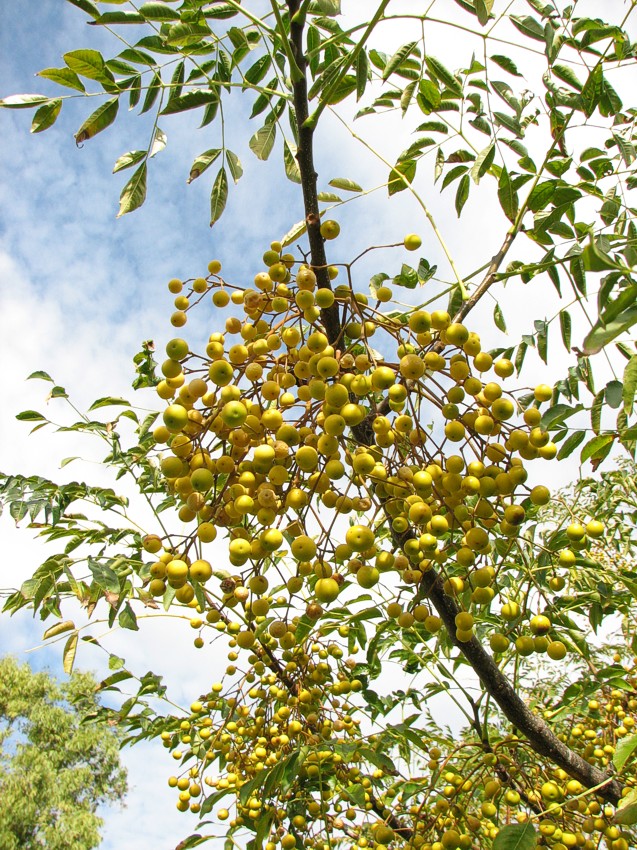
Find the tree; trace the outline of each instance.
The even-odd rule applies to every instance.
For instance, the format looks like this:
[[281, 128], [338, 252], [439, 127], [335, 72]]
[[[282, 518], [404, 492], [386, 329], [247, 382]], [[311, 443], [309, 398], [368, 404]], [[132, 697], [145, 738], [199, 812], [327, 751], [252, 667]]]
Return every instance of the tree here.
[[[65, 53], [63, 66], [39, 75], [74, 91], [70, 96], [12, 95], [0, 102], [6, 108], [37, 107], [31, 131], [49, 129], [68, 97], [105, 96], [74, 136], [80, 146], [115, 122], [121, 101], [155, 116], [148, 148], [123, 153], [113, 170], [136, 169], [122, 190], [119, 215], [138, 209], [145, 201], [149, 166], [165, 145], [164, 117], [198, 109], [204, 126], [219, 127], [220, 143], [196, 156], [188, 181], [198, 180], [215, 162], [210, 221], [218, 221], [244, 168], [226, 144], [226, 113], [239, 91], [260, 125], [247, 144], [264, 161], [279, 141], [286, 177], [301, 188], [304, 218], [265, 248], [250, 285], [226, 278], [216, 258], [197, 278], [170, 280], [177, 330], [212, 301], [225, 318], [207, 340], [172, 338], [160, 367], [148, 341], [136, 358], [135, 388], [154, 387], [165, 408], [144, 418], [124, 399], [103, 396], [70, 427], [105, 439], [116, 476], [131, 475], [157, 518], [144, 535], [132, 522], [105, 523], [90, 511], [125, 512], [126, 502], [111, 489], [5, 474], [1, 496], [15, 520], [37, 521], [43, 539], [64, 543], [6, 603], [8, 612], [28, 606], [59, 620], [68, 598], [132, 631], [142, 607], [183, 610], [196, 632], [195, 647], [230, 638], [227, 675], [181, 714], [158, 712], [154, 697], [166, 691], [156, 674], [141, 678], [137, 695], [101, 715], [126, 727], [130, 740], [159, 737], [179, 764], [177, 808], [228, 822], [228, 838], [249, 833], [250, 848], [347, 844], [436, 848], [570, 846], [628, 848], [637, 800], [632, 754], [637, 745], [633, 633], [625, 626], [626, 647], [595, 646], [595, 633], [608, 633], [615, 613], [634, 619], [634, 483], [616, 464], [613, 448], [635, 456], [637, 359], [629, 334], [636, 321], [636, 231], [628, 194], [635, 185], [634, 109], [619, 96], [636, 54], [626, 28], [632, 10], [605, 23], [574, 5], [457, 0], [423, 12], [388, 0], [341, 18], [339, 0], [123, 4], [104, 12], [89, 0], [70, 0], [97, 26], [112, 28], [121, 40], [114, 59], [88, 48]], [[415, 198], [430, 245], [414, 267], [404, 260], [423, 243], [414, 232], [350, 255], [331, 210], [370, 192], [346, 176], [324, 181], [314, 165], [315, 143], [330, 153], [325, 121], [343, 122], [354, 140], [385, 166], [387, 193]], [[490, 214], [477, 221], [483, 255], [454, 257], [429, 197], [437, 183], [461, 219], [475, 194]], [[581, 463], [608, 464], [607, 480], [582, 483], [576, 498], [553, 497], [530, 463], [566, 459], [579, 448]], [[408, 131], [391, 126], [403, 151], [388, 161], [359, 129], [373, 115], [388, 123], [398, 113]], [[428, 700], [445, 692], [468, 720], [459, 737], [429, 713]], [[481, 339], [505, 331], [507, 304], [532, 320], [532, 331], [486, 349]], [[552, 383], [529, 387], [527, 356], [533, 349], [550, 370]], [[361, 268], [381, 251], [400, 266], [361, 283]], [[388, 54], [381, 51], [388, 25], [406, 24], [410, 40]], [[81, 626], [66, 620], [65, 661], [71, 668]], [[555, 288], [552, 318], [535, 294], [544, 279]], [[135, 677], [116, 663], [103, 691]], [[19, 415], [41, 429], [52, 422], [36, 410]], [[67, 397], [46, 372], [30, 376], [53, 383], [52, 397]], [[387, 677], [393, 660], [405, 674], [397, 684]], [[195, 846], [210, 837], [196, 832], [182, 846]], [[93, 418], [104, 407], [114, 410], [106, 421]], [[557, 326], [565, 354], [555, 353]]]
[[56, 850], [89, 850], [99, 845], [102, 820], [96, 813], [98, 807], [109, 802], [120, 802], [126, 792], [126, 774], [120, 765], [118, 743], [112, 729], [83, 720], [98, 708], [95, 696], [97, 684], [90, 675], [75, 672], [67, 682], [59, 684], [46, 672], [33, 673], [27, 664], [19, 664], [10, 656], [0, 660], [0, 845], [7, 850], [29, 850], [44, 847]]

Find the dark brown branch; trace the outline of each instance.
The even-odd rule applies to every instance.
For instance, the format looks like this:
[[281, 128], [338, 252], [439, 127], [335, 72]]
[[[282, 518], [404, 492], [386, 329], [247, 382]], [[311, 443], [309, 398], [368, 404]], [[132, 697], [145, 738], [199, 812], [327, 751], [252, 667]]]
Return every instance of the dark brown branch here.
[[[297, 159], [300, 171], [307, 231], [310, 247], [311, 264], [316, 275], [318, 287], [332, 289], [328, 271], [324, 240], [320, 232], [320, 222], [316, 172], [313, 157], [313, 128], [303, 126], [308, 116], [307, 63], [303, 48], [303, 23], [292, 20], [300, 5], [300, 0], [287, 0], [290, 19], [290, 43], [295, 60], [302, 75], [301, 79], [293, 83], [293, 97], [298, 138]], [[335, 303], [329, 308], [322, 310], [322, 318], [330, 344], [336, 348], [342, 336], [337, 304]]]

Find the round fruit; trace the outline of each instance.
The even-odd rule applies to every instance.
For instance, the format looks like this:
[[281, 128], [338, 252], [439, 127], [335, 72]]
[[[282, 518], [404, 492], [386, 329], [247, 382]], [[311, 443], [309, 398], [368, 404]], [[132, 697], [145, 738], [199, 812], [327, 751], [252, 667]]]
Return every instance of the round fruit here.
[[346, 533], [346, 542], [354, 552], [363, 552], [368, 549], [373, 545], [375, 537], [374, 532], [369, 527], [358, 524], [350, 527]]
[[228, 401], [221, 410], [220, 416], [225, 425], [232, 428], [239, 428], [245, 421], [248, 414], [244, 405], [238, 401]]
[[191, 564], [190, 569], [190, 577], [195, 580], [201, 583], [204, 583], [210, 579], [213, 572], [211, 564], [207, 561], [202, 559], [198, 559]]
[[340, 590], [340, 586], [336, 580], [330, 577], [331, 578], [322, 578], [317, 581], [314, 589], [316, 597], [321, 603], [328, 603], [334, 601], [338, 595]]
[[[422, 244], [422, 240], [420, 236], [414, 233], [412, 233], [405, 236], [403, 244], [406, 250], [413, 251], [418, 250]], [[382, 841], [379, 843], [386, 843], [388, 842]]]
[[176, 433], [182, 430], [188, 423], [188, 411], [182, 405], [176, 404], [172, 404], [167, 407], [163, 414], [163, 420], [166, 427], [171, 433]]
[[326, 220], [321, 224], [320, 228], [320, 232], [324, 239], [331, 240], [339, 236], [340, 230], [340, 225], [336, 221], [332, 220]]

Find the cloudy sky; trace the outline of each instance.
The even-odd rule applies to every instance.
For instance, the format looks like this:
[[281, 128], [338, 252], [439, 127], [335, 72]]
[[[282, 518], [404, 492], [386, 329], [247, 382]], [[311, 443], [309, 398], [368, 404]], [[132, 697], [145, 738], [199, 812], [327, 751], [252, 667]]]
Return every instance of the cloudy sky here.
[[[80, 410], [104, 394], [131, 397], [132, 359], [143, 339], [155, 339], [159, 350], [171, 335], [168, 320], [172, 307], [165, 283], [171, 278], [202, 275], [210, 259], [220, 258], [230, 279], [249, 280], [259, 268], [259, 257], [272, 239], [280, 238], [302, 215], [299, 192], [283, 177], [278, 155], [265, 165], [258, 162], [247, 148], [246, 103], [239, 102], [228, 111], [227, 141], [242, 159], [246, 175], [231, 191], [227, 213], [212, 230], [208, 225], [210, 180], [206, 174], [187, 188], [185, 181], [194, 156], [219, 143], [216, 126], [198, 131], [192, 115], [166, 118], [161, 123], [169, 144], [151, 164], [147, 205], [130, 216], [115, 218], [124, 175], [111, 176], [114, 161], [127, 150], [146, 147], [150, 121], [122, 114], [116, 125], [78, 149], [72, 137], [91, 109], [80, 98], [67, 102], [55, 127], [44, 134], [29, 135], [31, 112], [0, 110], [3, 155], [0, 164], [0, 334], [4, 359], [2, 378], [5, 388], [0, 417], [0, 469], [67, 481], [82, 478], [101, 484], [110, 480], [98, 463], [104, 449], [66, 434], [51, 436], [44, 430], [27, 439], [28, 428], [13, 418], [22, 409], [40, 409], [60, 423], [69, 419], [63, 402], [46, 402], [49, 385], [24, 379], [35, 370], [44, 369], [65, 387]], [[87, 27], [82, 13], [60, 0], [40, 0], [36, 3], [5, 3], [0, 40], [0, 96], [21, 92], [53, 92], [53, 87], [33, 76], [40, 68], [60, 66], [63, 52], [89, 46], [113, 55], [112, 39], [102, 30]], [[171, 850], [194, 824], [175, 810], [175, 794], [165, 786], [173, 764], [165, 752], [152, 744], [124, 753], [132, 782], [126, 810], [107, 812], [103, 850], [135, 846], [140, 850]], [[133, 641], [129, 632], [108, 637], [108, 649], [125, 657], [136, 674], [152, 669], [165, 674], [175, 700], [186, 705], [219, 676], [219, 661], [192, 651], [192, 633], [186, 624], [160, 619], [147, 623]], [[425, 255], [447, 275], [443, 258], [416, 202], [405, 193], [388, 201], [383, 190], [338, 211], [343, 233], [336, 249], [345, 261], [369, 245], [398, 242], [411, 230], [423, 234]], [[424, 171], [418, 187], [426, 198], [464, 275], [497, 250], [504, 224], [502, 212], [479, 193], [471, 197], [459, 228], [450, 194], [440, 198]], [[351, 177], [369, 190], [384, 183], [387, 168], [372, 155], [355, 145], [345, 127], [328, 117], [317, 141], [317, 165], [323, 189], [332, 177]], [[61, 674], [59, 646], [35, 651], [44, 628], [38, 620], [22, 615], [0, 618], [0, 649]], [[42, 545], [4, 516], [0, 522], [3, 546], [0, 588], [17, 587], [42, 559]], [[361, 131], [389, 162], [407, 145], [409, 125], [396, 117], [360, 122]], [[361, 266], [361, 285], [375, 270], [394, 272], [404, 257], [398, 252], [387, 252]], [[516, 309], [515, 297], [504, 293], [503, 307], [511, 332], [530, 332], [530, 316]], [[470, 57], [457, 58], [461, 40], [436, 39], [437, 54], [455, 69]], [[78, 665], [104, 674], [104, 656], [85, 646], [78, 654]], [[387, 53], [410, 37], [404, 26], [386, 30], [381, 47]], [[202, 336], [216, 329], [214, 312], [198, 317], [191, 331]], [[549, 318], [555, 305], [551, 290], [538, 284], [536, 299]], [[527, 381], [549, 380], [547, 371], [531, 352]], [[576, 462], [548, 473], [557, 485], [578, 475]], [[73, 454], [88, 459], [60, 469], [60, 459]], [[486, 330], [491, 345], [507, 343], [496, 331]], [[344, 11], [355, 9], [355, 0], [343, 0]], [[155, 402], [146, 395], [138, 404], [151, 407]], [[493, 310], [493, 301], [483, 310], [483, 318]]]

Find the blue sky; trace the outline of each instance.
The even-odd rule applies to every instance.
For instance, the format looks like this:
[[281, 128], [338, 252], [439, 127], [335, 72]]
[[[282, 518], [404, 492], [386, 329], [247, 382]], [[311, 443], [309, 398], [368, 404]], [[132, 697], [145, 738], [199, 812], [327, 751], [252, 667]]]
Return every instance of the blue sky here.
[[[116, 125], [78, 149], [72, 138], [91, 108], [80, 99], [66, 103], [55, 127], [43, 134], [29, 135], [31, 111], [0, 111], [3, 154], [0, 164], [0, 337], [3, 341], [4, 400], [0, 416], [0, 470], [47, 475], [61, 482], [85, 475], [98, 482], [108, 480], [98, 462], [104, 450], [77, 438], [40, 432], [27, 440], [27, 428], [13, 419], [24, 408], [45, 409], [48, 385], [24, 380], [30, 372], [45, 368], [81, 407], [103, 394], [131, 397], [132, 359], [143, 339], [154, 338], [159, 349], [170, 335], [171, 299], [165, 285], [169, 278], [201, 275], [212, 258], [220, 258], [229, 278], [248, 281], [258, 269], [261, 252], [303, 216], [299, 191], [284, 178], [277, 151], [266, 165], [257, 161], [248, 149], [244, 119], [248, 106], [239, 101], [227, 115], [231, 145], [243, 162], [245, 174], [237, 187], [231, 187], [228, 211], [212, 230], [208, 225], [210, 185], [215, 168], [188, 187], [185, 182], [193, 158], [218, 143], [215, 126], [198, 131], [193, 115], [162, 119], [169, 146], [151, 163], [148, 202], [136, 213], [115, 220], [119, 194], [128, 173], [111, 176], [114, 161], [127, 150], [146, 147], [149, 120], [122, 114]], [[59, 0], [38, 0], [37, 4], [5, 3], [0, 41], [0, 96], [21, 92], [53, 92], [53, 87], [33, 75], [40, 68], [60, 66], [62, 52], [86, 46], [111, 51], [108, 34], [85, 25], [83, 13]], [[107, 812], [103, 849], [171, 850], [195, 823], [175, 811], [175, 795], [165, 784], [173, 763], [160, 747], [145, 746], [124, 753], [132, 785], [125, 810]], [[150, 668], [165, 674], [176, 699], [186, 705], [218, 676], [220, 652], [204, 657], [190, 650], [193, 635], [185, 624], [162, 620], [146, 624], [132, 642], [129, 633], [110, 636], [109, 649], [126, 657], [137, 674]], [[406, 232], [421, 232], [427, 259], [445, 269], [441, 253], [413, 199], [404, 194], [388, 202], [383, 191], [338, 212], [343, 234], [334, 250], [347, 260], [369, 245], [400, 241]], [[465, 273], [496, 248], [503, 219], [500, 211], [477, 193], [469, 202], [462, 228], [458, 227], [450, 196], [440, 197], [423, 172], [422, 189]], [[386, 180], [386, 169], [372, 156], [353, 146], [347, 131], [329, 117], [317, 140], [317, 165], [324, 189], [329, 178], [348, 176], [370, 189]], [[11, 619], [0, 617], [0, 647], [61, 674], [59, 646], [23, 654], [39, 643], [44, 626], [25, 614]], [[0, 569], [0, 587], [17, 586], [41, 559], [42, 545], [3, 517], [0, 526], [5, 554]], [[394, 117], [362, 124], [367, 136], [390, 161], [409, 143], [406, 125]], [[360, 265], [361, 290], [374, 270], [395, 272], [404, 255], [388, 251]], [[504, 296], [505, 313], [512, 329], [528, 331], [529, 316], [516, 309], [515, 299]], [[102, 655], [83, 647], [77, 663], [103, 673]], [[201, 337], [216, 329], [213, 310], [187, 328]], [[529, 355], [529, 381], [547, 380], [548, 373], [533, 354]], [[549, 473], [562, 484], [578, 473], [573, 465]], [[383, 48], [388, 51], [409, 36], [392, 29]], [[88, 462], [59, 468], [60, 458], [81, 454]], [[550, 313], [553, 295], [542, 288], [536, 297]], [[67, 415], [52, 402], [47, 409], [58, 417]], [[456, 43], [439, 46], [453, 57]], [[493, 331], [493, 345], [504, 341]]]

